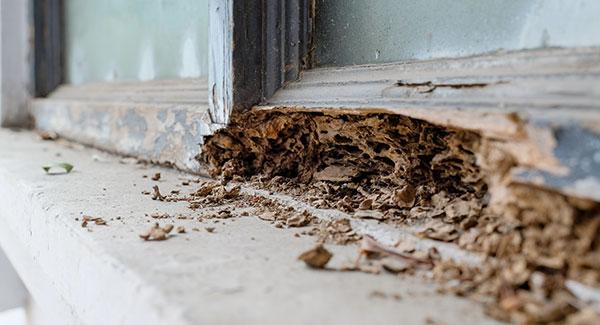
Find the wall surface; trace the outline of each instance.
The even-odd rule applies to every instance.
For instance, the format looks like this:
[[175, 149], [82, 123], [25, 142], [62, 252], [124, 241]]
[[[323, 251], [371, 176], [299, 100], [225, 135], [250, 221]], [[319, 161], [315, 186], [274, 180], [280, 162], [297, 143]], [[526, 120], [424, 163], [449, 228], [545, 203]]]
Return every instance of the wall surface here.
[[331, 66], [427, 59], [447, 57], [467, 56], [500, 50], [512, 50], [547, 47], [567, 47], [600, 45], [600, 2], [595, 0], [574, 0], [570, 1], [556, 0], [417, 0], [317, 0], [317, 25], [316, 50], [317, 61], [320, 65]]

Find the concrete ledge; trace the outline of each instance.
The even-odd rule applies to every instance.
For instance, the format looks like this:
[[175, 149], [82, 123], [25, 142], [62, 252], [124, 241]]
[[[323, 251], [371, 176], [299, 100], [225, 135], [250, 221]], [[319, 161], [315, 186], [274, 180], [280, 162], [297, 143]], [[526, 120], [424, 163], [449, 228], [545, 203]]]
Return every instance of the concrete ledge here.
[[0, 288], [2, 288], [0, 291], [0, 313], [7, 310], [19, 307], [26, 307], [28, 294], [24, 286], [10, 263], [0, 248]]
[[[188, 229], [188, 234], [179, 234], [164, 242], [144, 242], [137, 237], [153, 220], [143, 215], [155, 212], [194, 214], [185, 204], [154, 201], [140, 192], [157, 183], [141, 176], [161, 172], [160, 188], [166, 191], [176, 188], [186, 174], [142, 165], [120, 163], [119, 158], [94, 150], [58, 142], [41, 142], [30, 132], [0, 131], [0, 243], [40, 307], [62, 318], [65, 324], [198, 324], [206, 323], [293, 324], [321, 323], [354, 324], [422, 323], [427, 319], [453, 323], [492, 323], [483, 314], [479, 305], [456, 297], [438, 295], [433, 285], [415, 277], [402, 278], [383, 274], [376, 276], [358, 273], [321, 272], [307, 269], [296, 257], [315, 243], [312, 237], [293, 237], [297, 230], [275, 228], [269, 224], [252, 217], [228, 220], [220, 223], [192, 220], [172, 220]], [[71, 174], [53, 176], [45, 175], [40, 166], [53, 161], [71, 162], [76, 167]], [[109, 226], [90, 225], [86, 230], [76, 219], [83, 214], [103, 217]], [[355, 247], [331, 247], [337, 260], [354, 257]], [[402, 295], [401, 300], [373, 298], [373, 291]], [[204, 231], [204, 226], [216, 227], [214, 235]], [[190, 231], [192, 227], [201, 228], [200, 232]], [[193, 187], [181, 187], [184, 192]]]

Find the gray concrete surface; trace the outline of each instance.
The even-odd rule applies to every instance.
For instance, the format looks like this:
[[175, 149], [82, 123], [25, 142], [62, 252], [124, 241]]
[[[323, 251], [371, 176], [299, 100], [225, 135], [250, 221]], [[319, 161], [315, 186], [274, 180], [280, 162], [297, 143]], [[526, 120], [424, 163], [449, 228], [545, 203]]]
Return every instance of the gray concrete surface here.
[[[13, 268], [10, 262], [6, 257], [3, 251], [0, 248], [0, 312], [7, 310], [25, 306], [27, 302], [27, 292], [23, 284]], [[0, 211], [3, 209], [0, 205]]]

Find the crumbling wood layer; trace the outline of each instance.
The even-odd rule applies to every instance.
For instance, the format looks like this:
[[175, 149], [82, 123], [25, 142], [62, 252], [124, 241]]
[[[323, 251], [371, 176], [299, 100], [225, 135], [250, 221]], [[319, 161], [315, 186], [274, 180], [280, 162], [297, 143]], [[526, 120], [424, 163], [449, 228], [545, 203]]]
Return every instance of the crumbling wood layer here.
[[211, 173], [226, 180], [250, 180], [256, 185], [294, 195], [320, 208], [336, 208], [353, 214], [355, 218], [372, 218], [391, 224], [422, 223], [425, 229], [418, 235], [425, 238], [454, 243], [465, 249], [482, 253], [494, 258], [478, 269], [448, 261], [436, 264], [434, 275], [443, 281], [460, 280], [448, 290], [459, 294], [484, 298], [489, 304], [489, 313], [498, 318], [522, 321], [563, 321], [582, 310], [564, 285], [566, 279], [573, 279], [592, 286], [600, 285], [600, 243], [597, 239], [600, 228], [600, 205], [596, 201], [567, 195], [547, 188], [515, 182], [511, 172], [519, 167], [519, 160], [503, 141], [486, 137], [477, 132], [437, 125], [425, 121], [392, 114], [371, 113], [359, 114], [313, 112], [284, 112], [261, 110], [233, 118], [231, 125], [207, 139], [200, 160], [209, 165]]

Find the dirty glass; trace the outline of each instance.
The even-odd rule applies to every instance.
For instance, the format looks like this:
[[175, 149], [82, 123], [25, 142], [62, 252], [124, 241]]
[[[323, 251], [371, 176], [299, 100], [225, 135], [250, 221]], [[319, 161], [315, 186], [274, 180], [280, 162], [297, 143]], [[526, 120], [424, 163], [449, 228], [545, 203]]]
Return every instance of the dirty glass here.
[[65, 0], [66, 78], [68, 83], [76, 84], [103, 81], [147, 80], [202, 77], [207, 75], [208, 57], [208, 0]]
[[600, 1], [595, 0], [380, 0], [317, 0], [316, 47], [317, 65], [331, 65], [336, 66], [466, 56], [497, 51], [555, 47], [591, 46], [600, 45]]

